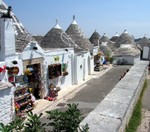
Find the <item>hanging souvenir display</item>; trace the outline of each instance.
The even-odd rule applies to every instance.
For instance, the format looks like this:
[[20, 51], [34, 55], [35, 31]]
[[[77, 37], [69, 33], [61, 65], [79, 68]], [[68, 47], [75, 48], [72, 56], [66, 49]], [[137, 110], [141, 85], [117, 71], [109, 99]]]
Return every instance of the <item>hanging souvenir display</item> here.
[[25, 70], [25, 74], [30, 75], [32, 75], [33, 69], [34, 68], [28, 68]]
[[0, 74], [3, 70], [4, 69], [0, 67]]
[[49, 79], [51, 79], [61, 76], [61, 64], [55, 64], [51, 65], [48, 67], [49, 75]]
[[64, 63], [62, 65], [62, 76], [64, 76], [68, 75], [67, 69], [67, 65], [68, 64]]
[[18, 86], [14, 92], [14, 104], [15, 108], [16, 116], [23, 118], [26, 117], [27, 112], [31, 111], [34, 107], [33, 104], [33, 102], [31, 98], [31, 95], [28, 91], [28, 87], [26, 86]]
[[55, 63], [56, 62], [60, 60], [59, 56], [55, 56], [54, 59]]
[[27, 75], [28, 74], [24, 74], [23, 76], [23, 80], [25, 83], [29, 83], [29, 81]]
[[14, 82], [14, 76], [9, 76], [8, 79], [9, 82]]
[[19, 72], [19, 68], [17, 67], [10, 67], [8, 70], [8, 74], [14, 76], [16, 76]]
[[18, 76], [15, 76], [15, 83], [20, 83], [18, 84], [23, 85], [25, 83], [23, 79], [24, 76], [22, 75]]
[[4, 67], [0, 67], [0, 73], [3, 72], [7, 71], [6, 70], [6, 65], [2, 66]]
[[6, 72], [6, 65], [3, 66], [3, 71]]

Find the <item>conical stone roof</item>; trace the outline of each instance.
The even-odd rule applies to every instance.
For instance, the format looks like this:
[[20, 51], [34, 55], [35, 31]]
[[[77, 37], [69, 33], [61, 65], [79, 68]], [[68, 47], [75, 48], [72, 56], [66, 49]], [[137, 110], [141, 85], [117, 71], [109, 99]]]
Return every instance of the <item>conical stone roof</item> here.
[[109, 42], [110, 41], [108, 37], [107, 38], [106, 33], [104, 33], [100, 40], [100, 43], [105, 42]]
[[140, 55], [140, 51], [138, 47], [134, 44], [123, 44], [115, 51], [114, 55], [117, 56], [139, 56]]
[[134, 44], [134, 38], [128, 34], [129, 33], [125, 30], [119, 37], [116, 43], [115, 44], [116, 47], [119, 48], [121, 44]]
[[101, 37], [99, 33], [95, 30], [95, 32], [91, 35], [90, 39], [89, 39], [92, 44], [94, 44], [94, 46], [98, 46], [99, 45], [99, 41]]
[[[116, 49], [116, 47], [115, 47], [113, 42], [111, 41], [110, 40], [107, 36], [105, 32], [104, 35], [101, 37], [100, 42], [100, 47], [102, 44], [106, 44], [107, 45], [107, 49], [111, 51], [109, 52], [114, 52]], [[103, 47], [103, 46], [102, 45], [102, 47]], [[106, 47], [105, 48], [106, 50]]]
[[[22, 52], [23, 50], [30, 41], [34, 40], [34, 38], [29, 33], [23, 25], [18, 19], [14, 13], [12, 11], [11, 13], [13, 22], [15, 30], [15, 42], [16, 46], [15, 49], [16, 47], [16, 52]], [[1, 0], [0, 3], [0, 15], [2, 15], [2, 14], [7, 12], [8, 7], [7, 4], [6, 4]]]
[[44, 36], [40, 35], [35, 35], [31, 36], [35, 39], [36, 42], [37, 40], [38, 44], [40, 44]]
[[139, 39], [140, 40], [135, 43], [139, 44], [140, 47], [143, 48], [143, 46], [150, 46], [150, 42], [149, 37], [148, 39], [145, 35], [144, 37]]
[[116, 42], [118, 41], [119, 37], [118, 33], [116, 33], [110, 40], [115, 43]]
[[40, 46], [45, 49], [48, 48], [66, 48], [71, 47], [78, 48], [80, 49], [78, 45], [76, 45], [74, 41], [65, 33], [59, 25], [57, 21], [56, 20], [56, 25], [50, 30], [49, 30], [45, 36], [43, 38], [41, 42]]
[[80, 47], [84, 50], [90, 50], [92, 48], [92, 44], [91, 43], [84, 35], [84, 33], [83, 33], [75, 20], [75, 16], [73, 16], [73, 21], [67, 29], [66, 32], [68, 36], [69, 34], [70, 39], [71, 37], [73, 41]]

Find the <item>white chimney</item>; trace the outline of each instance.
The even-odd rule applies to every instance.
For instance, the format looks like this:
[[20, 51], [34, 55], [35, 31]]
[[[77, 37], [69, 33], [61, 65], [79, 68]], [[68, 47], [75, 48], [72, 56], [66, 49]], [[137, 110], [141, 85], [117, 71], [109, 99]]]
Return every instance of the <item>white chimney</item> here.
[[12, 60], [15, 56], [15, 33], [13, 24], [12, 19], [12, 18], [3, 17], [1, 18], [0, 19], [0, 60], [3, 61], [7, 59], [7, 60], [12, 58]]

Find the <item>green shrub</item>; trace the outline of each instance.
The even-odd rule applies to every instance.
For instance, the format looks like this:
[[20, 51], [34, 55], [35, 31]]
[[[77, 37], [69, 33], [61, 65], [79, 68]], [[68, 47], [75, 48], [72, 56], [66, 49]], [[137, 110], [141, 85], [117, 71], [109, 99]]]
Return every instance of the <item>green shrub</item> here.
[[40, 120], [40, 119], [43, 114], [41, 112], [39, 116], [36, 114], [31, 113], [33, 112], [29, 112], [28, 115], [29, 118], [28, 119], [26, 123], [25, 122], [24, 132], [45, 132], [45, 127], [43, 127], [47, 124], [44, 123], [43, 125]]
[[[65, 112], [58, 111], [57, 109], [55, 110], [47, 111], [49, 122], [47, 125], [52, 127], [53, 130], [51, 131], [56, 132], [79, 132], [77, 131], [84, 132], [88, 132], [89, 127], [88, 127], [87, 123], [85, 126], [81, 127], [79, 127], [79, 125], [83, 118], [80, 116], [82, 115], [80, 111], [77, 107], [79, 105], [75, 104], [67, 104], [68, 108]], [[34, 114], [31, 112], [28, 113], [27, 121], [22, 120], [22, 119], [17, 117], [10, 123], [6, 125], [5, 125], [1, 123], [0, 126], [0, 132], [46, 132], [46, 128], [45, 130], [46, 123], [42, 123], [40, 120], [40, 119], [43, 114], [41, 113], [40, 115]]]
[[52, 127], [54, 132], [61, 132], [59, 131], [68, 132], [77, 132], [79, 128], [80, 131], [83, 132], [87, 132], [88, 130], [89, 129], [87, 124], [81, 128], [78, 127], [80, 126], [79, 125], [83, 118], [80, 116], [82, 115], [79, 109], [77, 108], [78, 104], [74, 104], [75, 103], [71, 104], [67, 104], [68, 108], [65, 112], [58, 111], [58, 109], [50, 111], [45, 112], [48, 114], [48, 118], [50, 121], [50, 123], [48, 125]]
[[0, 132], [15, 132], [13, 131], [17, 132], [21, 132], [23, 130], [24, 126], [23, 120], [21, 118], [17, 117], [13, 120], [13, 121], [6, 125], [5, 125], [1, 123], [0, 125], [1, 127], [0, 128]]

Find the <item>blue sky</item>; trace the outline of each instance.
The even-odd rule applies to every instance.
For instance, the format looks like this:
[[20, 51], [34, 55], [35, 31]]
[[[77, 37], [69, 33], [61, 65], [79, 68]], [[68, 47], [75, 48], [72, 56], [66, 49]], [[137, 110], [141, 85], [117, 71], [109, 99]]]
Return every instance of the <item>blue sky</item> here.
[[72, 16], [74, 15], [76, 16], [76, 20], [78, 24], [87, 37], [90, 37], [92, 33], [96, 30], [102, 35], [106, 33], [108, 37], [112, 37], [116, 32], [120, 35], [126, 28], [130, 35], [134, 35], [136, 37], [134, 38], [143, 37], [145, 33], [150, 39], [150, 15], [149, 17], [150, 11], [150, 0], [4, 0], [5, 4], [12, 6], [13, 11], [26, 28], [31, 34], [45, 35], [55, 24], [56, 17], [59, 19], [59, 24], [62, 28], [65, 31], [72, 21]]

